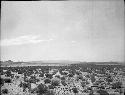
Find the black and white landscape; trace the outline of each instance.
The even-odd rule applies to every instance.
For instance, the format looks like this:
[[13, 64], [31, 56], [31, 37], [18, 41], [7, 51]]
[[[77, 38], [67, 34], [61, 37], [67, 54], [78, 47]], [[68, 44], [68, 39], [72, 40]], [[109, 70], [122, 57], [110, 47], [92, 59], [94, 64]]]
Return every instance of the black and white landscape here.
[[46, 62], [42, 61], [36, 62], [13, 62], [9, 60], [10, 61], [2, 62], [1, 73], [1, 86], [2, 94], [5, 95], [124, 95], [125, 93], [125, 64], [123, 64], [116, 62], [73, 62], [73, 63], [69, 61], [66, 63], [61, 63], [63, 62], [58, 63]]
[[0, 63], [1, 67], [0, 72], [1, 77], [0, 78], [1, 95], [125, 95], [125, 67], [124, 40], [125, 36], [124, 31], [124, 0], [84, 0], [48, 1], [42, 1], [1, 1], [1, 39], [0, 43], [1, 47], [1, 59]]

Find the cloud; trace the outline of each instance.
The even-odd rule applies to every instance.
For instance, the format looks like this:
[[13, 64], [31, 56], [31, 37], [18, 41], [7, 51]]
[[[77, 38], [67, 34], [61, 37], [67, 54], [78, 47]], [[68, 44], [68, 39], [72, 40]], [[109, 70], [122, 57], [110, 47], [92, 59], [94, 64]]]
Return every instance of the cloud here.
[[77, 43], [77, 41], [71, 41], [71, 43]]
[[21, 36], [16, 38], [8, 39], [1, 40], [1, 46], [9, 46], [18, 45], [29, 44], [33, 44], [42, 42], [49, 41], [53, 40], [54, 39], [42, 40], [38, 38], [41, 36], [35, 35], [28, 35], [24, 36]]

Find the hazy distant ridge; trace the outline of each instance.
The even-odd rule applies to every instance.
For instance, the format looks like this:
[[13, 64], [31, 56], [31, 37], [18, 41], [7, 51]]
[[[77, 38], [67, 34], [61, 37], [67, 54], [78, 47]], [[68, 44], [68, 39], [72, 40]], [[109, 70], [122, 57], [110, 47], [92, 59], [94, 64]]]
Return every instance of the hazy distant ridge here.
[[1, 66], [55, 66], [53, 65], [58, 66], [62, 65], [66, 65], [70, 64], [68, 65], [73, 64], [88, 64], [103, 65], [124, 65], [124, 63], [116, 62], [86, 62], [76, 61], [62, 60], [48, 60], [36, 61], [22, 62], [14, 62], [9, 60], [9, 61], [2, 62], [1, 60]]

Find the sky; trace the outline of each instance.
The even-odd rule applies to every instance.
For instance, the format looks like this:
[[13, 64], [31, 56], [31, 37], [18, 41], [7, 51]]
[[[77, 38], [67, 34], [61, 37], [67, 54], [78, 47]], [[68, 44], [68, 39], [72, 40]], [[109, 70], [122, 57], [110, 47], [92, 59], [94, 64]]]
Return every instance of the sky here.
[[20, 1], [22, 2], [14, 1], [2, 1], [1, 6], [1, 44], [0, 42], [1, 48], [1, 60], [25, 61], [49, 60], [62, 60], [83, 61], [91, 62], [93, 61], [97, 62], [103, 61], [101, 62], [108, 61], [117, 61], [124, 62], [124, 37], [125, 39], [124, 30], [124, 1], [122, 0], [84, 0], [82, 1]]

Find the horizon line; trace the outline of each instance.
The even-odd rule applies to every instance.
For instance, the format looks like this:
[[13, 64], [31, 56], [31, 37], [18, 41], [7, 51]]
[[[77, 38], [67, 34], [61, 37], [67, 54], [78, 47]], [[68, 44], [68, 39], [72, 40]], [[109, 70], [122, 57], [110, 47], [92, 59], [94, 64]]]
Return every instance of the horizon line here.
[[19, 61], [9, 60], [0, 60], [2, 62], [10, 61], [15, 62], [33, 62], [44, 61], [42, 62], [47, 61], [61, 61], [59, 62], [64, 61], [77, 62], [111, 62], [124, 63], [125, 61], [87, 61], [75, 60], [34, 60], [30, 61], [32, 60], [27, 61], [21, 60], [23, 61], [17, 60]]

